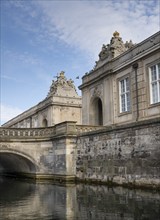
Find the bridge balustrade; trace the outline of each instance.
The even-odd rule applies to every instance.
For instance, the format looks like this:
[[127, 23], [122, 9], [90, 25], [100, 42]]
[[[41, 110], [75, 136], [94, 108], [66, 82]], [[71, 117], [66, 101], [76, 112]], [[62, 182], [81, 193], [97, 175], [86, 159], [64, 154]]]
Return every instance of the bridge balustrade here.
[[0, 131], [0, 137], [3, 138], [38, 138], [51, 136], [55, 135], [55, 127], [47, 128], [2, 128], [1, 126]]
[[38, 128], [10, 128], [0, 127], [0, 138], [3, 139], [14, 139], [18, 138], [22, 139], [43, 138], [47, 138], [59, 135], [76, 135], [84, 133], [89, 132], [95, 131], [103, 128], [102, 126], [98, 126], [80, 125], [76, 125], [76, 122], [63, 122], [52, 127]]

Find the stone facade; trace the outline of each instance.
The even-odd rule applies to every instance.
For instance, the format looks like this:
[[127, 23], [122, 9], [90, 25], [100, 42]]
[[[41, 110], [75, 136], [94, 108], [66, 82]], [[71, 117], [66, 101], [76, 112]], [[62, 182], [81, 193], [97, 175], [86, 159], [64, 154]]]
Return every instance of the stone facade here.
[[103, 45], [102, 50], [99, 55], [99, 59], [94, 68], [90, 72], [85, 74], [82, 79], [82, 85], [79, 87], [82, 91], [82, 124], [95, 125], [104, 125], [123, 124], [150, 119], [156, 117], [160, 117], [160, 97], [159, 92], [160, 88], [159, 84], [160, 78], [160, 32], [158, 32], [152, 36], [140, 43], [135, 45], [131, 42], [123, 43], [122, 39], [119, 37], [119, 33], [115, 32], [109, 45]]
[[87, 134], [82, 134], [77, 140], [77, 144], [76, 175], [79, 180], [91, 182], [107, 183], [125, 185], [133, 186], [154, 187], [160, 187], [160, 121], [154, 120], [150, 120], [147, 122], [139, 122], [121, 126], [113, 127], [107, 127], [103, 129], [98, 132], [91, 132]]
[[160, 70], [160, 32], [158, 32], [137, 45], [131, 41], [124, 43], [118, 32], [116, 31], [110, 41], [111, 44], [103, 45], [99, 55], [99, 59], [96, 63], [95, 67], [88, 73], [85, 74], [82, 79], [82, 85], [79, 87], [82, 91], [82, 100], [78, 95], [72, 80], [67, 80], [63, 71], [57, 77], [56, 81], [53, 80], [48, 95], [42, 102], [6, 123], [2, 126], [9, 127], [42, 127], [51, 126], [68, 120], [76, 121], [80, 124], [91, 125], [102, 125], [104, 126], [116, 124], [123, 124], [155, 118], [160, 116], [160, 88], [159, 84], [160, 78], [159, 74]]
[[16, 117], [5, 123], [3, 126], [8, 127], [22, 128], [41, 127], [45, 127], [52, 126], [59, 123], [72, 120], [77, 121], [78, 124], [81, 124], [81, 113], [82, 103], [81, 98], [77, 93], [76, 89], [72, 80], [71, 79], [67, 80], [63, 71], [57, 76], [57, 81], [52, 80], [52, 85], [51, 83], [50, 89], [46, 98], [35, 106], [19, 115]]

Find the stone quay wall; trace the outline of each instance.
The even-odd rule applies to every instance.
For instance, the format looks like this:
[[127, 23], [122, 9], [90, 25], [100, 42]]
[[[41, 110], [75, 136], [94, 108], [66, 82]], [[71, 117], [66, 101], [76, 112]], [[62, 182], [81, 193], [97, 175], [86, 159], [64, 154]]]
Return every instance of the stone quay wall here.
[[98, 131], [90, 132], [84, 134], [80, 134], [77, 139], [77, 149], [76, 170], [76, 174], [77, 180], [82, 181], [111, 184], [125, 185], [133, 187], [135, 186], [140, 187], [151, 187], [160, 188], [160, 119], [151, 120], [142, 122], [137, 122], [127, 125], [120, 126], [106, 127]]

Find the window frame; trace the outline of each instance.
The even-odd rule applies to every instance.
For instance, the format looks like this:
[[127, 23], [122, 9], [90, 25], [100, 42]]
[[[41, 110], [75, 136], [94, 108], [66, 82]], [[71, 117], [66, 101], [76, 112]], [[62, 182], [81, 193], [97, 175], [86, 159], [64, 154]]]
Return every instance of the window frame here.
[[[130, 113], [131, 111], [131, 83], [129, 74], [126, 75], [122, 77], [123, 78], [118, 79], [118, 83], [119, 97], [118, 95], [119, 99], [119, 113], [122, 114]], [[125, 108], [123, 111], [122, 100], [122, 94], [125, 98], [124, 99], [125, 106], [123, 107]], [[122, 85], [121, 82], [124, 81], [124, 90], [126, 91], [122, 92], [121, 93], [122, 89]], [[127, 96], [128, 93], [130, 95], [128, 96], [129, 98], [130, 105], [128, 105]], [[127, 85], [126, 80], [127, 78], [128, 80], [128, 86]], [[130, 89], [128, 90], [127, 91], [127, 87]]]
[[[160, 103], [160, 62], [156, 62], [158, 63], [155, 63], [151, 65], [147, 68], [149, 68], [149, 87], [150, 101], [150, 105], [155, 105]], [[152, 72], [151, 68], [155, 66], [156, 68], [156, 77], [158, 77], [154, 80], [152, 80]], [[156, 85], [157, 86], [156, 93], [157, 97], [157, 101], [154, 101], [153, 89], [153, 85]]]

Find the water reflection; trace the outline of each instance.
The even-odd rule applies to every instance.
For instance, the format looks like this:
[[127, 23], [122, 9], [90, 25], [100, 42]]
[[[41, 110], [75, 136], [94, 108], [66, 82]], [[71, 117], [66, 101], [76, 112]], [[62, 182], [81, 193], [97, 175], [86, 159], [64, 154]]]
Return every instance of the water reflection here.
[[102, 186], [86, 186], [78, 186], [77, 193], [77, 200], [79, 207], [79, 219], [86, 219], [115, 220], [131, 220], [135, 219], [138, 220], [142, 219], [145, 220], [151, 219], [156, 220], [160, 218], [160, 194], [156, 193], [143, 191], [139, 190], [132, 190], [126, 189], [119, 187], [113, 188], [109, 188]]
[[120, 187], [113, 188], [109, 188], [105, 186], [96, 186], [79, 184], [67, 186], [68, 187], [49, 184], [36, 184], [32, 182], [26, 182], [13, 179], [0, 178], [0, 219], [22, 220], [35, 220], [33, 219], [42, 220], [107, 220], [151, 220], [160, 220], [160, 194], [157, 192], [124, 189]]

